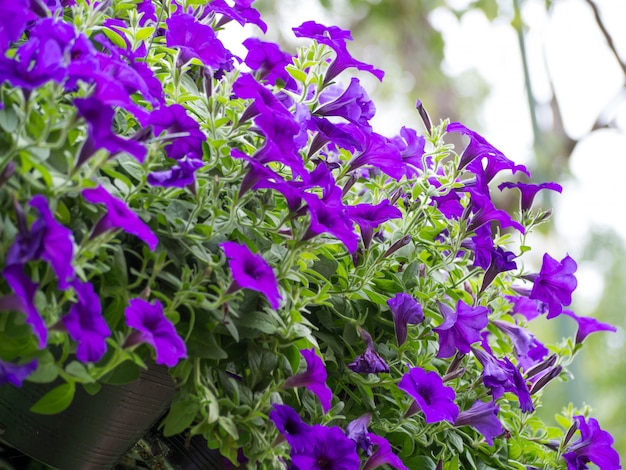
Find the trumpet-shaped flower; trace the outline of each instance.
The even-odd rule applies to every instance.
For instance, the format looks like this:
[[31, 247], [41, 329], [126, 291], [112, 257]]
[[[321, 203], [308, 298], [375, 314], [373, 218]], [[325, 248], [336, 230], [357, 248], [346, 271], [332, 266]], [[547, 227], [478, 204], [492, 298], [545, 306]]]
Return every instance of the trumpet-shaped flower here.
[[308, 366], [305, 371], [294, 375], [286, 379], [283, 387], [286, 388], [304, 387], [317, 395], [322, 405], [325, 414], [330, 410], [332, 397], [332, 392], [326, 384], [327, 374], [324, 364], [319, 356], [316, 354], [314, 349], [308, 350], [305, 349], [300, 351]]
[[445, 420], [452, 422], [456, 420], [459, 412], [458, 408], [454, 401], [456, 397], [455, 391], [452, 387], [444, 386], [441, 377], [434, 371], [427, 372], [419, 367], [415, 367], [410, 369], [402, 378], [398, 385], [399, 388], [407, 393], [416, 400], [409, 410], [408, 415], [421, 410], [424, 414], [426, 423], [433, 423]]
[[489, 310], [485, 306], [472, 307], [459, 300], [455, 311], [446, 304], [439, 303], [439, 310], [444, 318], [444, 322], [433, 330], [440, 336], [440, 346], [438, 357], [444, 358], [451, 357], [457, 350], [464, 354], [469, 353], [471, 345], [481, 339], [480, 334], [481, 330], [487, 326]]
[[387, 465], [398, 470], [409, 470], [403, 463], [401, 459], [393, 452], [391, 445], [387, 439], [369, 432], [368, 436], [373, 445], [377, 447], [376, 451], [370, 457], [363, 468], [363, 470], [372, 470], [383, 465]]
[[471, 408], [465, 411], [461, 412], [455, 422], [455, 426], [471, 426], [477, 429], [483, 435], [490, 446], [493, 445], [493, 438], [502, 434], [504, 430], [497, 416], [499, 408], [493, 401], [486, 402], [476, 401]]
[[240, 288], [247, 288], [262, 293], [267, 299], [273, 309], [278, 309], [282, 298], [279, 293], [277, 280], [271, 267], [260, 254], [253, 254], [246, 245], [242, 245], [235, 242], [230, 241], [220, 244], [226, 255], [229, 260], [229, 265], [231, 269], [233, 278], [233, 283], [229, 289], [230, 293]]
[[342, 429], [336, 426], [327, 427], [319, 425], [314, 425], [308, 433], [308, 443], [306, 447], [299, 449], [293, 449], [291, 454], [293, 468], [300, 470], [354, 470], [359, 468], [360, 464], [360, 459], [356, 450], [356, 445], [354, 441], [346, 437]]
[[600, 470], [617, 470], [621, 469], [619, 453], [613, 448], [614, 440], [610, 433], [601, 429], [597, 420], [591, 417], [587, 422], [584, 417], [579, 415], [574, 417], [581, 435], [579, 440], [571, 444], [567, 447], [563, 457], [567, 463], [568, 470], [584, 470], [588, 469], [587, 463], [591, 462], [598, 466]]
[[575, 341], [578, 344], [582, 343], [586, 337], [595, 332], [606, 331], [616, 332], [617, 328], [614, 326], [604, 322], [602, 322], [592, 317], [582, 317], [569, 310], [563, 310], [562, 314], [566, 315], [574, 319], [578, 323], [578, 328]]
[[21, 387], [24, 380], [29, 376], [37, 369], [38, 363], [37, 359], [36, 359], [24, 364], [16, 364], [0, 360], [0, 387], [6, 384], [10, 384], [16, 387]]
[[397, 293], [392, 299], [388, 299], [387, 303], [392, 313], [398, 347], [406, 342], [407, 334], [407, 328], [408, 324], [418, 324], [424, 321], [425, 317], [421, 305], [407, 293]]
[[352, 371], [364, 374], [385, 372], [389, 372], [390, 369], [382, 357], [375, 350], [373, 341], [368, 332], [362, 329], [359, 329], [362, 337], [366, 344], [366, 349], [364, 353], [359, 356], [350, 364], [347, 365]]
[[553, 182], [547, 182], [539, 184], [534, 184], [519, 182], [515, 183], [511, 182], [503, 182], [498, 187], [501, 191], [505, 188], [511, 189], [512, 188], [518, 188], [521, 194], [520, 205], [522, 211], [527, 211], [531, 209], [535, 197], [538, 192], [544, 189], [555, 191], [561, 194], [562, 190], [562, 186]]
[[309, 442], [308, 435], [312, 426], [304, 422], [295, 410], [289, 406], [281, 404], [274, 404], [272, 410], [268, 416], [274, 423], [279, 431], [285, 438], [293, 449], [297, 451], [306, 448]]
[[570, 305], [572, 300], [572, 294], [577, 286], [577, 280], [574, 274], [577, 269], [577, 264], [569, 255], [565, 256], [560, 262], [550, 256], [548, 253], [544, 254], [542, 266], [540, 272], [536, 274], [525, 277], [535, 282], [528, 298], [538, 300], [548, 304], [549, 310], [547, 317], [549, 319], [559, 315], [562, 311], [564, 306]]
[[154, 347], [156, 354], [155, 363], [173, 367], [181, 360], [187, 357], [186, 346], [183, 340], [179, 336], [173, 323], [165, 317], [162, 305], [158, 300], [150, 303], [142, 299], [130, 299], [129, 305], [125, 310], [125, 316], [127, 325], [136, 330], [127, 339], [125, 344], [126, 348], [141, 343], [148, 343]]

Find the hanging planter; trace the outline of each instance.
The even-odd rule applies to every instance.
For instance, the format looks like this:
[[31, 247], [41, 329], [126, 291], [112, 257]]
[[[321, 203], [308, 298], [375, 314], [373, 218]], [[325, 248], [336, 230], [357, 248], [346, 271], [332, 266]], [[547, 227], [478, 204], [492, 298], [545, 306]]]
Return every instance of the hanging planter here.
[[142, 370], [138, 379], [121, 386], [103, 385], [99, 392], [92, 396], [79, 387], [70, 406], [60, 414], [46, 415], [33, 413], [30, 409], [54, 384], [25, 383], [21, 389], [9, 386], [0, 387], [0, 425], [4, 431], [1, 438], [9, 444], [29, 456], [46, 464], [66, 470], [110, 469], [146, 432], [155, 423], [168, 407], [175, 392], [174, 383], [169, 374], [167, 368], [151, 364], [147, 370]]

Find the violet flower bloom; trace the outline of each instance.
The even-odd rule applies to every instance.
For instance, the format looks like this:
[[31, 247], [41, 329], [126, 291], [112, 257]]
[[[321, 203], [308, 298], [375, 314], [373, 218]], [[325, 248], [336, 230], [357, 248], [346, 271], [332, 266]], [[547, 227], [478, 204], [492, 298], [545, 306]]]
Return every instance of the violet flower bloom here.
[[256, 0], [234, 0], [234, 6], [232, 7], [227, 4], [224, 0], [212, 0], [207, 6], [206, 4], [207, 11], [212, 11], [223, 15], [223, 19], [218, 22], [218, 28], [226, 24], [231, 20], [237, 21], [241, 26], [245, 26], [247, 24], [254, 24], [260, 28], [265, 34], [267, 31], [267, 26], [264, 21], [262, 21], [260, 13], [255, 9], [249, 6]]
[[469, 220], [467, 230], [470, 232], [475, 231], [479, 228], [494, 221], [498, 222], [502, 228], [507, 227], [512, 227], [516, 229], [521, 233], [525, 233], [524, 227], [512, 218], [506, 211], [496, 208], [489, 196], [472, 189], [468, 191], [470, 195], [470, 208], [472, 212], [472, 216]]
[[8, 310], [19, 311], [25, 314], [27, 323], [31, 326], [33, 332], [38, 339], [40, 348], [46, 347], [48, 332], [44, 321], [40, 315], [34, 303], [35, 296], [38, 286], [24, 273], [22, 265], [15, 264], [6, 267], [2, 272], [4, 278], [13, 293], [0, 298], [0, 310]]
[[0, 10], [4, 13], [0, 18], [0, 56], [4, 56], [11, 43], [19, 39], [29, 22], [34, 20], [38, 17], [30, 10], [30, 2], [27, 0], [2, 0], [0, 3]]
[[207, 67], [218, 72], [229, 71], [233, 69], [233, 56], [223, 45], [216, 35], [212, 28], [199, 22], [195, 17], [189, 14], [178, 14], [169, 18], [166, 22], [168, 29], [165, 35], [167, 46], [179, 48], [180, 52], [180, 60], [185, 63], [194, 58], [198, 59]]
[[558, 316], [562, 311], [564, 306], [570, 305], [572, 300], [572, 292], [577, 288], [577, 280], [574, 274], [577, 269], [577, 264], [568, 254], [559, 262], [546, 253], [544, 254], [542, 266], [539, 273], [524, 277], [535, 282], [528, 298], [539, 300], [548, 304], [549, 308], [548, 319]]
[[76, 279], [71, 283], [77, 294], [78, 302], [73, 304], [68, 314], [61, 319], [71, 338], [78, 343], [76, 357], [83, 362], [95, 362], [101, 359], [107, 349], [106, 340], [111, 334], [110, 330], [102, 314], [100, 300], [91, 283], [84, 283]]
[[[411, 179], [417, 176], [424, 171], [424, 163], [423, 156], [425, 152], [425, 147], [426, 141], [424, 136], [418, 134], [414, 129], [408, 128], [403, 126], [400, 131], [400, 135], [391, 139], [392, 143], [398, 148], [404, 165], [407, 178]], [[432, 158], [427, 156], [426, 161], [427, 166], [432, 165]]]
[[346, 212], [348, 217], [360, 227], [363, 242], [365, 249], [369, 248], [373, 235], [374, 230], [383, 223], [391, 219], [395, 219], [403, 217], [401, 211], [387, 200], [384, 200], [376, 205], [364, 204], [360, 204], [353, 206], [346, 206]]
[[366, 134], [362, 134], [364, 150], [350, 162], [348, 171], [350, 172], [358, 169], [366, 165], [371, 165], [394, 179], [399, 180], [404, 176], [405, 172], [403, 160], [397, 147], [387, 138], [379, 134], [373, 132]]
[[587, 463], [591, 462], [598, 466], [600, 470], [617, 470], [621, 469], [619, 453], [612, 447], [614, 440], [610, 433], [601, 429], [597, 420], [591, 417], [586, 423], [584, 416], [573, 416], [581, 435], [580, 439], [567, 447], [563, 457], [567, 463], [569, 470], [584, 470], [588, 469]]
[[406, 340], [407, 336], [407, 324], [418, 324], [423, 322], [425, 318], [421, 305], [412, 297], [406, 293], [398, 293], [392, 298], [387, 300], [387, 304], [391, 310], [393, 318], [398, 347], [402, 346]]
[[346, 434], [348, 438], [353, 440], [356, 444], [358, 449], [362, 450], [368, 456], [372, 455], [372, 442], [370, 438], [370, 434], [367, 430], [372, 418], [372, 413], [369, 412], [350, 422], [346, 427]]
[[273, 309], [278, 309], [282, 298], [278, 289], [278, 283], [271, 267], [260, 254], [255, 254], [245, 245], [230, 241], [220, 244], [226, 255], [229, 261], [229, 265], [232, 272], [233, 282], [228, 290], [229, 292], [233, 292], [241, 288], [247, 288], [262, 293], [266, 298]]
[[183, 188], [195, 184], [195, 171], [203, 166], [203, 160], [193, 157], [183, 157], [174, 165], [167, 170], [150, 173], [147, 177], [147, 182], [153, 186]]
[[73, 233], [67, 228], [55, 220], [46, 199], [43, 195], [35, 195], [28, 204], [40, 212], [40, 218], [35, 221], [29, 230], [26, 225], [25, 219], [20, 207], [16, 205], [16, 211], [18, 211], [18, 235], [8, 251], [6, 261], [6, 266], [21, 265], [33, 260], [42, 259], [48, 262], [56, 273], [58, 280], [58, 287], [63, 290], [69, 287], [69, 282], [74, 276], [74, 268], [72, 264], [74, 247], [73, 242]]
[[[520, 171], [531, 177], [530, 173], [524, 165], [517, 165], [507, 158], [503, 154], [480, 135], [458, 122], [451, 122], [447, 128], [447, 132], [459, 132], [469, 137], [470, 141], [460, 158], [459, 169], [460, 170], [475, 162], [471, 170], [483, 179], [487, 184], [500, 171], [504, 169], [509, 169], [514, 173]], [[487, 158], [487, 168], [483, 171], [482, 160]]]
[[283, 388], [287, 388], [304, 387], [317, 395], [322, 405], [323, 410], [326, 414], [331, 408], [332, 392], [330, 388], [326, 385], [327, 373], [324, 364], [313, 348], [309, 350], [301, 350], [300, 352], [304, 358], [307, 364], [307, 369], [303, 372], [294, 375], [286, 379]]
[[572, 318], [577, 322], [578, 326], [576, 337], [576, 344], [582, 343], [586, 337], [593, 333], [601, 331], [607, 331], [616, 332], [617, 328], [610, 324], [602, 322], [592, 317], [582, 317], [569, 310], [563, 310], [562, 314], [566, 315]]
[[399, 388], [407, 393], [415, 399], [415, 401], [405, 416], [409, 416], [420, 410], [423, 412], [427, 424], [433, 423], [445, 420], [454, 422], [458, 416], [459, 410], [454, 401], [456, 397], [455, 391], [452, 387], [444, 386], [442, 379], [435, 371], [428, 372], [418, 367], [410, 369], [408, 373], [404, 374], [401, 380], [398, 384]]
[[375, 68], [371, 65], [359, 61], [353, 58], [347, 50], [346, 41], [352, 40], [350, 31], [334, 26], [327, 27], [312, 21], [307, 21], [298, 27], [293, 29], [296, 37], [304, 37], [316, 40], [318, 43], [327, 45], [335, 51], [336, 57], [329, 67], [327, 71], [324, 83], [328, 83], [335, 77], [347, 68], [354, 67], [362, 71], [366, 71], [372, 74], [381, 81], [384, 75], [383, 71]]
[[298, 450], [293, 449], [291, 454], [293, 467], [298, 470], [354, 470], [360, 468], [360, 459], [357, 453], [355, 442], [345, 436], [341, 428], [336, 426], [328, 427], [316, 425], [311, 428], [309, 435], [308, 445], [304, 448]]
[[142, 164], [148, 151], [143, 144], [131, 139], [126, 139], [116, 134], [112, 129], [115, 111], [113, 110], [112, 106], [104, 104], [95, 98], [75, 98], [74, 103], [80, 116], [84, 118], [88, 127], [88, 133], [87, 138], [81, 150], [75, 166], [79, 167], [90, 158], [94, 155], [97, 150], [103, 148], [109, 151], [112, 157], [116, 156], [118, 153], [125, 152], [135, 157]]
[[454, 424], [456, 426], [471, 426], [475, 428], [482, 434], [489, 445], [493, 447], [493, 438], [502, 434], [504, 430], [497, 416], [499, 408], [493, 401], [486, 402], [476, 401], [469, 410], [464, 411], [459, 414]]
[[309, 239], [322, 233], [329, 233], [344, 243], [348, 252], [353, 253], [358, 249], [358, 237], [354, 230], [353, 224], [350, 218], [346, 214], [345, 206], [341, 204], [327, 204], [314, 194], [304, 193], [302, 197], [306, 200], [311, 218], [310, 226], [303, 239]]
[[368, 460], [362, 470], [373, 470], [383, 465], [387, 465], [398, 470], [409, 470], [403, 463], [401, 459], [394, 453], [390, 444], [387, 439], [369, 432], [368, 436], [372, 442], [377, 448], [373, 455]]
[[16, 387], [21, 387], [24, 380], [29, 376], [37, 369], [38, 363], [37, 358], [27, 363], [18, 365], [0, 360], [0, 386], [7, 384], [11, 384]]
[[309, 433], [312, 426], [304, 422], [296, 411], [292, 408], [286, 405], [280, 404], [274, 404], [272, 410], [268, 416], [274, 423], [279, 431], [285, 438], [292, 448], [297, 451], [305, 449], [309, 443]]
[[491, 247], [490, 254], [490, 263], [484, 275], [481, 287], [481, 292], [483, 291], [491, 284], [498, 274], [512, 270], [517, 269], [517, 265], [515, 261], [516, 255], [512, 252], [506, 251], [500, 246]]
[[283, 82], [287, 89], [293, 89], [297, 87], [295, 80], [289, 74], [286, 70], [286, 66], [291, 64], [292, 59], [291, 55], [281, 50], [277, 44], [262, 41], [256, 38], [248, 38], [242, 44], [249, 50], [243, 62], [252, 70], [256, 71], [259, 75], [259, 80], [265, 80], [272, 85], [276, 85], [276, 81], [279, 80]]
[[440, 312], [444, 318], [444, 322], [433, 330], [440, 336], [440, 348], [437, 357], [444, 358], [453, 356], [457, 350], [464, 354], [470, 353], [471, 344], [481, 340], [481, 330], [486, 327], [489, 321], [488, 316], [489, 310], [485, 306], [472, 307], [459, 300], [457, 303], [456, 311], [445, 304], [438, 302]]
[[126, 325], [136, 330], [130, 334], [125, 343], [124, 347], [130, 347], [140, 343], [148, 343], [154, 347], [156, 354], [155, 363], [173, 367], [182, 359], [187, 358], [186, 344], [178, 334], [174, 325], [164, 314], [162, 304], [156, 299], [152, 304], [142, 299], [130, 299], [129, 305], [125, 310]]
[[506, 296], [504, 297], [512, 303], [512, 314], [517, 313], [525, 317], [527, 321], [531, 321], [547, 311], [547, 307], [546, 304], [537, 300], [530, 299], [526, 296], [522, 295], [523, 296]]
[[[165, 130], [169, 134], [174, 134], [173, 141], [165, 146], [165, 150], [168, 157], [176, 160], [180, 160], [184, 157], [195, 157], [199, 158], [203, 156], [202, 144], [205, 140], [205, 136], [201, 130], [198, 123], [188, 115], [186, 110], [182, 105], [176, 104], [154, 110], [142, 124], [146, 127], [150, 125], [154, 127], [154, 132], [157, 137]], [[165, 136], [168, 140], [171, 138]]]
[[508, 335], [514, 347], [516, 354], [523, 369], [527, 370], [543, 360], [548, 353], [547, 348], [527, 329], [508, 322], [493, 319], [492, 323], [502, 331]]
[[114, 197], [101, 185], [93, 189], [85, 189], [81, 192], [85, 200], [93, 204], [104, 204], [107, 211], [98, 222], [94, 228], [91, 237], [94, 238], [107, 231], [121, 229], [128, 233], [136, 236], [147, 244], [151, 251], [154, 251], [158, 243], [158, 239], [149, 227], [121, 200]]
[[[323, 104], [312, 113], [319, 116], [334, 116], [341, 117], [364, 129], [371, 129], [369, 122], [374, 116], [376, 111], [374, 103], [371, 100], [357, 78], [353, 77], [348, 87], [338, 96], [334, 98], [336, 85], [328, 89], [320, 95], [320, 103]], [[332, 101], [328, 101], [334, 97]]]
[[507, 357], [500, 361], [491, 354], [476, 348], [471, 348], [472, 352], [483, 366], [483, 371], [482, 376], [484, 385], [490, 389], [494, 400], [498, 399], [506, 392], [510, 392], [516, 395], [519, 401], [522, 412], [532, 412], [534, 409], [527, 384], [517, 367], [511, 363]]
[[503, 182], [498, 187], [501, 191], [505, 188], [512, 189], [510, 188], [515, 188], [519, 189], [521, 194], [520, 205], [523, 212], [531, 209], [535, 196], [541, 190], [546, 189], [562, 193], [562, 186], [553, 182], [547, 182], [539, 184], [534, 184], [519, 182], [515, 183], [509, 182]]
[[360, 334], [366, 344], [366, 349], [364, 353], [356, 357], [352, 363], [347, 365], [352, 371], [363, 374], [376, 373], [384, 372], [388, 373], [390, 369], [382, 357], [376, 352], [372, 338], [366, 330], [359, 328]]

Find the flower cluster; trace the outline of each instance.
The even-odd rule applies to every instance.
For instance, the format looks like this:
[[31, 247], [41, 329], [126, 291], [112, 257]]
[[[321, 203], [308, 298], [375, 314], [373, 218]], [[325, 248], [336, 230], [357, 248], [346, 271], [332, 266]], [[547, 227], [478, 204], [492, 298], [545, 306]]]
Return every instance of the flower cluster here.
[[[616, 328], [568, 310], [577, 283], [574, 259], [545, 254], [539, 272], [526, 272], [521, 261], [525, 237], [548, 216], [533, 205], [540, 190], [561, 191], [559, 184], [530, 182], [530, 170], [513, 162], [467, 125], [445, 120], [433, 126], [420, 101], [417, 106], [426, 132], [402, 126], [394, 137], [376, 133], [371, 123], [377, 109], [359, 79], [349, 75], [355, 69], [382, 80], [384, 72], [351, 56], [349, 31], [308, 21], [292, 30], [309, 43], [293, 55], [262, 39], [245, 38], [246, 56], [238, 59], [220, 40], [220, 30], [251, 24], [263, 32], [268, 28], [250, 1], [76, 1], [55, 2], [12, 2], [0, 20], [0, 146], [6, 149], [0, 157], [0, 387], [60, 380], [95, 391], [94, 382], [107, 383], [119, 366], [138, 370], [149, 359], [168, 368], [178, 390], [162, 428], [165, 434], [201, 435], [231, 463], [274, 468], [315, 469], [442, 468], [442, 462], [456, 462], [456, 468], [586, 468], [589, 461], [606, 470], [621, 468], [609, 434], [585, 414], [564, 413], [569, 428], [538, 427], [528, 418], [540, 402], [542, 388], [561, 377], [588, 334]], [[580, 327], [575, 339], [547, 348], [526, 327], [542, 314], [570, 316]], [[520, 191], [520, 210], [515, 217], [498, 207], [494, 183], [514, 176], [527, 182], [503, 181], [498, 189]], [[467, 142], [460, 152], [447, 142], [447, 133], [460, 133]], [[52, 406], [44, 395], [36, 409]], [[570, 442], [577, 429], [581, 439]]]

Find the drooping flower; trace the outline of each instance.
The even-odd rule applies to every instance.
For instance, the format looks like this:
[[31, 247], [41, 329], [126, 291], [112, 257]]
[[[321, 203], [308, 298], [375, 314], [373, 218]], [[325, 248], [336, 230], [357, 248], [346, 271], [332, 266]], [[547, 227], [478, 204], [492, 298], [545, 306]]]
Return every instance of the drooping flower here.
[[268, 416], [274, 423], [279, 431], [285, 438], [292, 448], [297, 451], [306, 447], [309, 441], [308, 436], [312, 426], [304, 422], [295, 410], [289, 406], [281, 404], [274, 404], [272, 410]]
[[167, 132], [165, 138], [172, 141], [165, 146], [165, 150], [168, 157], [177, 160], [187, 157], [201, 158], [203, 154], [202, 147], [202, 143], [205, 139], [205, 136], [201, 130], [197, 121], [188, 115], [186, 110], [181, 104], [173, 104], [166, 107], [161, 107], [151, 112], [147, 118], [142, 124], [145, 126], [153, 126], [155, 135], [158, 137], [163, 131]]
[[606, 331], [616, 332], [617, 328], [614, 326], [604, 322], [602, 322], [592, 317], [582, 317], [569, 310], [563, 310], [562, 314], [566, 315], [574, 319], [578, 323], [578, 328], [575, 341], [578, 344], [582, 343], [586, 337], [595, 332]]
[[388, 465], [398, 470], [409, 470], [403, 463], [401, 459], [393, 452], [391, 445], [387, 439], [369, 432], [368, 437], [377, 448], [376, 450], [367, 461], [362, 470], [372, 470], [384, 465]]
[[327, 373], [324, 364], [319, 356], [315, 353], [315, 349], [313, 349], [300, 351], [308, 366], [305, 371], [294, 375], [286, 379], [283, 388], [287, 388], [304, 387], [317, 395], [322, 405], [325, 414], [330, 410], [332, 397], [332, 390], [326, 385]]
[[506, 333], [511, 340], [520, 363], [525, 370], [526, 370], [538, 363], [548, 354], [547, 348], [527, 329], [505, 321], [497, 320], [493, 320], [492, 323], [501, 330]]
[[392, 313], [397, 341], [399, 347], [406, 341], [407, 335], [407, 324], [418, 324], [424, 321], [425, 317], [421, 305], [412, 297], [406, 293], [398, 293], [392, 298], [386, 301]]
[[398, 384], [399, 388], [407, 393], [416, 400], [407, 413], [407, 417], [420, 410], [424, 413], [426, 423], [432, 423], [444, 420], [454, 422], [458, 415], [459, 411], [457, 406], [454, 402], [456, 395], [452, 387], [444, 386], [441, 377], [434, 371], [427, 372], [419, 367], [415, 367], [410, 369], [408, 373], [404, 374], [401, 380]]
[[498, 274], [508, 271], [516, 269], [517, 265], [515, 261], [516, 255], [512, 252], [506, 251], [500, 246], [491, 247], [490, 254], [490, 262], [485, 272], [481, 288], [481, 292], [488, 287]]
[[301, 449], [293, 449], [291, 454], [293, 468], [300, 470], [354, 470], [359, 468], [360, 464], [360, 459], [356, 450], [356, 445], [354, 441], [346, 437], [342, 429], [336, 426], [329, 427], [318, 425], [314, 425], [311, 429], [309, 435], [309, 441], [307, 446]]
[[157, 300], [151, 303], [139, 298], [129, 300], [129, 305], [125, 310], [126, 325], [137, 330], [130, 334], [125, 343], [125, 347], [130, 347], [140, 343], [148, 343], [154, 347], [156, 354], [155, 363], [172, 367], [176, 365], [180, 359], [185, 359], [187, 355], [185, 343], [178, 334], [174, 325], [164, 314], [162, 304]]
[[275, 85], [277, 80], [281, 80], [285, 84], [287, 89], [293, 89], [297, 86], [295, 81], [286, 70], [286, 66], [291, 63], [291, 55], [281, 50], [277, 44], [262, 41], [256, 38], [248, 38], [242, 44], [248, 49], [248, 53], [245, 58], [244, 61], [247, 66], [258, 73], [261, 80], [266, 79], [271, 85]]
[[91, 236], [95, 237], [107, 231], [121, 229], [128, 233], [135, 235], [147, 244], [152, 252], [158, 244], [158, 238], [146, 224], [121, 200], [114, 197], [103, 187], [99, 185], [97, 188], [83, 190], [82, 194], [85, 200], [94, 204], [104, 204], [108, 211], [103, 215], [94, 228]]
[[169, 187], [176, 187], [183, 188], [194, 184], [195, 180], [195, 171], [203, 166], [203, 161], [200, 159], [192, 157], [182, 157], [177, 163], [166, 170], [150, 173], [147, 177], [147, 182], [154, 186]]
[[310, 226], [303, 239], [308, 239], [323, 233], [329, 233], [339, 239], [345, 245], [347, 250], [351, 253], [355, 252], [358, 247], [358, 237], [354, 230], [353, 224], [349, 217], [347, 217], [345, 207], [341, 204], [327, 204], [315, 194], [304, 193], [302, 197], [306, 200], [311, 218]]
[[549, 310], [547, 317], [549, 319], [559, 315], [562, 311], [564, 306], [570, 305], [572, 300], [572, 294], [577, 286], [577, 280], [574, 274], [577, 269], [577, 263], [567, 254], [560, 262], [545, 253], [543, 257], [543, 261], [540, 273], [526, 276], [524, 277], [535, 282], [528, 298], [539, 300], [548, 304]]
[[38, 363], [37, 358], [24, 364], [16, 364], [0, 360], [0, 386], [10, 384], [16, 387], [21, 387], [24, 380], [29, 376], [37, 369]]
[[372, 413], [369, 412], [350, 422], [346, 427], [346, 435], [356, 443], [358, 449], [362, 450], [366, 455], [370, 456], [372, 453], [372, 442], [370, 438], [370, 434], [367, 430], [372, 418]]
[[385, 372], [389, 372], [390, 369], [382, 357], [376, 352], [372, 338], [366, 330], [359, 328], [360, 334], [366, 344], [366, 349], [364, 353], [354, 359], [356, 360], [346, 366], [355, 372], [364, 374]]
[[542, 314], [547, 312], [547, 305], [544, 303], [537, 300], [530, 299], [526, 296], [530, 293], [529, 289], [526, 295], [516, 296], [506, 296], [504, 297], [512, 303], [512, 314], [517, 313], [525, 317], [527, 321], [533, 320]]
[[427, 157], [424, 162], [423, 156], [424, 156], [426, 140], [424, 136], [418, 134], [414, 129], [408, 128], [403, 126], [400, 131], [400, 135], [391, 139], [392, 143], [397, 147], [400, 153], [405, 169], [406, 176], [410, 179], [416, 177], [419, 173], [424, 171], [424, 165], [428, 165], [432, 164], [432, 157]]
[[13, 292], [14, 293], [0, 298], [0, 310], [8, 310], [19, 311], [25, 314], [27, 323], [30, 324], [34, 334], [39, 340], [40, 349], [46, 346], [48, 333], [45, 323], [35, 305], [34, 300], [38, 285], [35, 283], [24, 273], [22, 265], [15, 264], [6, 267], [2, 272], [3, 277]]
[[404, 163], [399, 150], [389, 139], [375, 132], [361, 134], [364, 150], [353, 159], [349, 164], [349, 172], [354, 171], [366, 165], [370, 165], [398, 181], [405, 175]]
[[245, 245], [230, 241], [220, 244], [226, 255], [229, 261], [229, 265], [232, 272], [233, 282], [228, 291], [233, 292], [241, 288], [247, 288], [262, 293], [266, 298], [273, 309], [279, 309], [282, 298], [278, 289], [278, 283], [271, 267], [260, 254], [255, 254]]
[[371, 242], [373, 235], [373, 231], [381, 224], [389, 220], [403, 217], [401, 211], [396, 207], [390, 204], [389, 200], [385, 200], [376, 205], [364, 204], [360, 204], [353, 206], [347, 206], [346, 210], [348, 217], [360, 227], [362, 237], [364, 246], [367, 250]]
[[501, 191], [505, 188], [512, 189], [510, 188], [515, 188], [519, 189], [521, 194], [520, 205], [522, 211], [527, 211], [531, 209], [535, 197], [538, 192], [544, 189], [555, 191], [561, 194], [562, 190], [562, 186], [553, 182], [547, 182], [539, 184], [534, 184], [519, 182], [515, 183], [511, 182], [503, 182], [498, 187]]
[[470, 201], [470, 208], [472, 215], [469, 219], [467, 230], [470, 232], [475, 231], [479, 228], [496, 220], [502, 228], [507, 227], [513, 227], [521, 233], [525, 233], [524, 227], [510, 216], [507, 212], [496, 207], [489, 196], [473, 189], [469, 187]]
[[334, 100], [330, 101], [331, 97], [336, 91], [332, 88], [327, 89], [320, 97], [321, 106], [315, 110], [313, 114], [320, 116], [334, 116], [341, 117], [364, 129], [371, 129], [369, 122], [374, 116], [376, 108], [357, 78], [353, 77], [348, 87], [338, 96]]
[[76, 357], [83, 362], [95, 362], [101, 359], [107, 349], [106, 338], [110, 336], [111, 332], [102, 314], [100, 300], [94, 289], [92, 284], [75, 279], [72, 284], [79, 300], [70, 308], [70, 312], [61, 319], [71, 338], [78, 343]]
[[493, 446], [493, 438], [502, 434], [504, 430], [497, 416], [499, 408], [493, 401], [486, 402], [476, 401], [471, 408], [465, 411], [461, 412], [455, 422], [455, 426], [471, 426], [477, 429], [483, 435], [490, 446]]
[[496, 400], [502, 396], [505, 392], [510, 392], [516, 395], [519, 399], [520, 407], [523, 412], [533, 412], [534, 408], [527, 384], [517, 367], [507, 358], [499, 360], [491, 354], [477, 348], [471, 347], [472, 351], [483, 367], [482, 377], [484, 385], [490, 389], [493, 399]]
[[296, 37], [304, 37], [313, 39], [332, 48], [336, 52], [336, 57], [328, 68], [324, 82], [328, 83], [345, 69], [354, 67], [359, 70], [369, 72], [381, 81], [384, 75], [383, 71], [375, 68], [371, 65], [359, 61], [353, 58], [347, 50], [346, 41], [352, 40], [350, 31], [334, 26], [327, 27], [313, 21], [307, 21], [297, 28], [293, 28]]
[[14, 265], [22, 265], [31, 260], [42, 259], [48, 262], [57, 275], [59, 288], [65, 290], [69, 285], [69, 281], [74, 277], [73, 256], [73, 233], [55, 219], [44, 196], [39, 194], [34, 196], [28, 204], [39, 211], [40, 217], [34, 222], [29, 230], [26, 225], [26, 221], [19, 205], [15, 205], [18, 218], [18, 235], [8, 251], [6, 261], [6, 266]]
[[591, 462], [598, 466], [600, 470], [617, 470], [621, 469], [619, 453], [613, 448], [614, 440], [610, 433], [601, 429], [597, 420], [593, 418], [589, 418], [588, 423], [583, 416], [573, 416], [581, 435], [579, 440], [571, 444], [567, 447], [563, 457], [567, 463], [569, 470], [584, 470], [588, 469], [587, 463]]
[[469, 353], [471, 345], [481, 339], [480, 334], [481, 330], [487, 326], [489, 310], [485, 306], [472, 307], [459, 300], [457, 304], [456, 310], [454, 310], [447, 305], [440, 302], [438, 303], [440, 312], [444, 318], [444, 322], [433, 330], [440, 336], [440, 348], [437, 356], [443, 358], [451, 357], [457, 350], [464, 354]]

